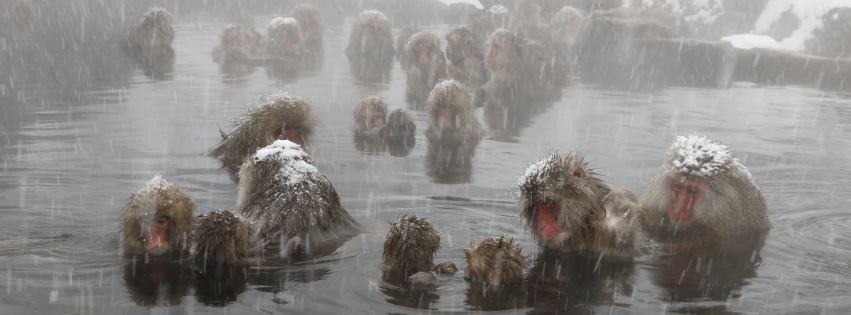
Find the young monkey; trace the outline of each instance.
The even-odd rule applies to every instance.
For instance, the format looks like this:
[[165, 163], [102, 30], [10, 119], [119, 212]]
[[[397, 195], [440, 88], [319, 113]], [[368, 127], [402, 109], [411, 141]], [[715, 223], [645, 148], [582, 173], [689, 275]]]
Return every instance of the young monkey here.
[[155, 176], [141, 189], [133, 193], [127, 206], [124, 210], [121, 229], [121, 242], [124, 255], [179, 256], [188, 253], [192, 217], [195, 206], [191, 199], [179, 186], [170, 183], [160, 176]]
[[424, 219], [413, 215], [403, 215], [390, 225], [384, 245], [384, 249], [381, 261], [381, 269], [383, 273], [383, 279], [388, 282], [401, 283], [409, 280], [413, 282], [423, 279], [434, 278], [428, 274], [433, 268], [434, 255], [440, 247], [440, 237], [431, 224]]

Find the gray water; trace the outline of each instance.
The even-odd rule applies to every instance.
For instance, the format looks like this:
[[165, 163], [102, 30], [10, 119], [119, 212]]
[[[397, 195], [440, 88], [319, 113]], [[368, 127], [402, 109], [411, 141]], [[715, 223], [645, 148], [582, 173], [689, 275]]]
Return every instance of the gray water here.
[[[122, 54], [115, 41], [103, 38], [95, 49], [69, 50], [67, 60], [39, 57], [39, 49], [62, 50], [56, 46], [10, 45], [11, 37], [4, 38], [5, 63], [0, 80], [0, 291], [0, 314], [294, 313], [408, 313], [436, 311], [491, 310], [502, 313], [552, 313], [558, 310], [582, 313], [656, 313], [664, 311], [708, 313], [810, 313], [843, 314], [851, 312], [851, 214], [844, 202], [851, 199], [851, 115], [848, 95], [796, 87], [768, 87], [739, 82], [726, 89], [673, 88], [650, 93], [628, 93], [579, 84], [565, 88], [561, 98], [513, 130], [488, 133], [477, 149], [470, 168], [446, 176], [432, 172], [426, 157], [425, 113], [412, 109], [418, 127], [417, 144], [406, 157], [391, 156], [388, 152], [362, 152], [353, 144], [352, 109], [361, 97], [380, 94], [392, 108], [408, 108], [404, 101], [404, 75], [395, 65], [390, 82], [378, 84], [354, 81], [343, 53], [351, 18], [336, 18], [327, 24], [323, 66], [282, 81], [261, 67], [244, 76], [224, 75], [209, 55], [227, 18], [200, 10], [177, 13], [174, 70], [152, 76]], [[472, 298], [461, 273], [441, 278], [435, 288], [414, 290], [397, 288], [381, 282], [378, 261], [389, 221], [406, 212], [424, 216], [441, 232], [442, 242], [436, 261], [465, 266], [463, 250], [470, 242], [499, 234], [517, 238], [535, 265], [536, 247], [515, 211], [511, 193], [524, 168], [551, 151], [582, 151], [607, 182], [639, 192], [661, 165], [673, 137], [690, 133], [704, 134], [730, 146], [755, 177], [767, 200], [772, 228], [764, 246], [749, 257], [679, 261], [695, 268], [677, 269], [650, 253], [630, 263], [595, 264], [579, 256], [563, 272], [561, 282], [546, 282], [511, 298], [482, 303]], [[320, 121], [312, 152], [320, 170], [334, 183], [344, 206], [367, 230], [344, 245], [335, 255], [296, 265], [262, 265], [245, 268], [244, 279], [218, 284], [226, 294], [210, 296], [210, 284], [194, 277], [187, 266], [147, 272], [143, 265], [134, 265], [118, 254], [117, 237], [120, 214], [130, 194], [157, 173], [184, 187], [199, 207], [196, 214], [235, 206], [237, 186], [207, 153], [219, 139], [219, 129], [230, 130], [232, 121], [261, 95], [287, 91], [309, 98]], [[272, 18], [271, 14], [253, 19], [259, 28]], [[423, 28], [445, 34], [448, 25]]]

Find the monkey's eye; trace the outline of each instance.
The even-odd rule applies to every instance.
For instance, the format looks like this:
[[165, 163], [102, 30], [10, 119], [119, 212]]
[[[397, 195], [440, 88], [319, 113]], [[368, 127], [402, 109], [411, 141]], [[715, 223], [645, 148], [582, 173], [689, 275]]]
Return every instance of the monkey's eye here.
[[161, 216], [155, 219], [157, 224], [165, 224], [170, 220], [167, 217]]
[[687, 193], [690, 194], [697, 194], [699, 191], [699, 189], [694, 187], [688, 187], [686, 190]]

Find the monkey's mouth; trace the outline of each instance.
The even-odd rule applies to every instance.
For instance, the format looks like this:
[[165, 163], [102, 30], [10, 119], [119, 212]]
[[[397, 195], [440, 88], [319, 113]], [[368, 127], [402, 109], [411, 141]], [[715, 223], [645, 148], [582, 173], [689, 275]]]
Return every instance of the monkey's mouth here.
[[536, 234], [540, 240], [547, 241], [554, 241], [559, 237], [560, 230], [556, 213], [556, 204], [552, 201], [539, 201], [534, 203], [534, 218]]
[[157, 217], [154, 222], [145, 228], [145, 233], [144, 238], [146, 251], [152, 255], [161, 255], [167, 253], [170, 248], [170, 238], [169, 233], [171, 222], [170, 218], [162, 217]]

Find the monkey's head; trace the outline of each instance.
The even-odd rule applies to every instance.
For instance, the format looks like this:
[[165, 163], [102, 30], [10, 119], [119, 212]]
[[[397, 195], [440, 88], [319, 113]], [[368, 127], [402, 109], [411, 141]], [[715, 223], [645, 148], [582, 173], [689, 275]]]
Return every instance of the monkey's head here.
[[519, 199], [520, 213], [541, 245], [547, 248], [557, 249], [567, 242], [582, 240], [593, 234], [593, 223], [606, 215], [601, 201], [610, 190], [584, 159], [583, 155], [575, 153], [561, 154], [557, 153], [549, 156], [529, 167], [519, 181]]
[[247, 220], [229, 210], [217, 210], [197, 217], [192, 234], [194, 242], [196, 264], [201, 267], [203, 272], [237, 264], [246, 256], [249, 248], [250, 226]]
[[295, 55], [299, 54], [301, 36], [298, 23], [294, 18], [286, 17], [275, 17], [270, 23], [267, 28], [269, 45], [268, 43], [268, 53], [276, 55]]
[[415, 273], [423, 271], [427, 272], [432, 269], [434, 256], [440, 245], [440, 238], [436, 230], [424, 219], [410, 214], [399, 217], [396, 221], [391, 223], [386, 237], [382, 259], [382, 269], [387, 279], [391, 281], [400, 281]]
[[306, 101], [298, 97], [287, 94], [267, 96], [260, 102], [269, 105], [270, 116], [263, 119], [268, 121], [271, 128], [273, 139], [288, 140], [303, 146], [309, 143], [316, 123], [310, 106]]
[[503, 237], [493, 237], [485, 240], [479, 243], [471, 242], [470, 247], [464, 250], [468, 265], [465, 269], [464, 274], [464, 278], [475, 283], [485, 283], [488, 290], [498, 290], [504, 285], [508, 285], [520, 282], [522, 279], [522, 274], [527, 265], [526, 258], [522, 253], [522, 248], [516, 245], [514, 239], [507, 240]]
[[461, 130], [470, 128], [473, 122], [471, 96], [470, 93], [463, 84], [455, 80], [445, 80], [438, 83], [431, 91], [426, 102], [426, 106], [430, 117], [430, 125], [444, 132], [447, 130]]
[[222, 33], [221, 38], [221, 48], [229, 54], [243, 56], [247, 56], [253, 53], [259, 45], [259, 35], [253, 30], [243, 28], [240, 24], [228, 24]]
[[148, 45], [154, 46], [161, 45], [169, 45], [174, 39], [174, 29], [171, 23], [171, 14], [165, 9], [157, 7], [154, 7], [143, 17], [139, 27], [144, 30], [149, 37], [144, 39]]
[[427, 68], [436, 63], [440, 62], [443, 58], [440, 43], [440, 39], [434, 34], [427, 32], [420, 32], [411, 36], [411, 37], [405, 47], [406, 52], [408, 55], [407, 59], [421, 68]]
[[446, 56], [454, 65], [463, 65], [464, 59], [473, 57], [480, 56], [481, 44], [472, 30], [465, 26], [461, 26], [456, 28], [446, 35], [447, 46], [446, 49]]
[[641, 202], [644, 209], [644, 222], [646, 227], [654, 232], [663, 232], [671, 235], [678, 234], [682, 237], [696, 236], [701, 237], [706, 233], [714, 233], [720, 236], [742, 233], [751, 228], [763, 229], [768, 227], [764, 201], [748, 170], [735, 159], [726, 146], [701, 136], [690, 135], [686, 137], [679, 136], [671, 148], [669, 158], [660, 174], [646, 190]]
[[322, 22], [321, 22], [319, 9], [311, 5], [307, 4], [301, 4], [292, 9], [291, 16], [297, 20], [300, 28], [303, 32], [322, 32]]
[[380, 97], [367, 97], [362, 99], [355, 109], [354, 114], [357, 129], [362, 130], [366, 130], [375, 128], [380, 129], [384, 128], [387, 117], [386, 113], [387, 109], [385, 102]]
[[381, 130], [380, 134], [383, 139], [387, 143], [390, 154], [394, 156], [407, 156], [410, 152], [416, 142], [415, 133], [416, 135], [416, 126], [410, 115], [405, 110], [397, 109], [390, 113], [385, 127]]
[[155, 256], [180, 253], [187, 250], [188, 240], [190, 236], [192, 215], [195, 207], [193, 201], [185, 194], [181, 188], [168, 182], [160, 176], [155, 176], [141, 189], [133, 194], [128, 206], [124, 211], [124, 217], [122, 225], [122, 240], [125, 254], [146, 254]]
[[505, 29], [498, 29], [492, 33], [490, 38], [485, 46], [486, 53], [485, 66], [492, 72], [497, 72], [512, 67], [512, 62], [517, 62], [522, 59], [520, 47], [521, 38], [517, 35]]
[[585, 28], [586, 18], [581, 11], [573, 7], [565, 6], [553, 15], [549, 29], [549, 35], [551, 40], [557, 44], [569, 47], [573, 46], [577, 41], [580, 33]]
[[355, 24], [355, 29], [352, 34], [359, 37], [351, 39], [357, 41], [363, 53], [387, 45], [392, 45], [392, 37], [389, 20], [384, 14], [379, 11], [373, 10], [368, 10], [360, 13], [356, 19]]

